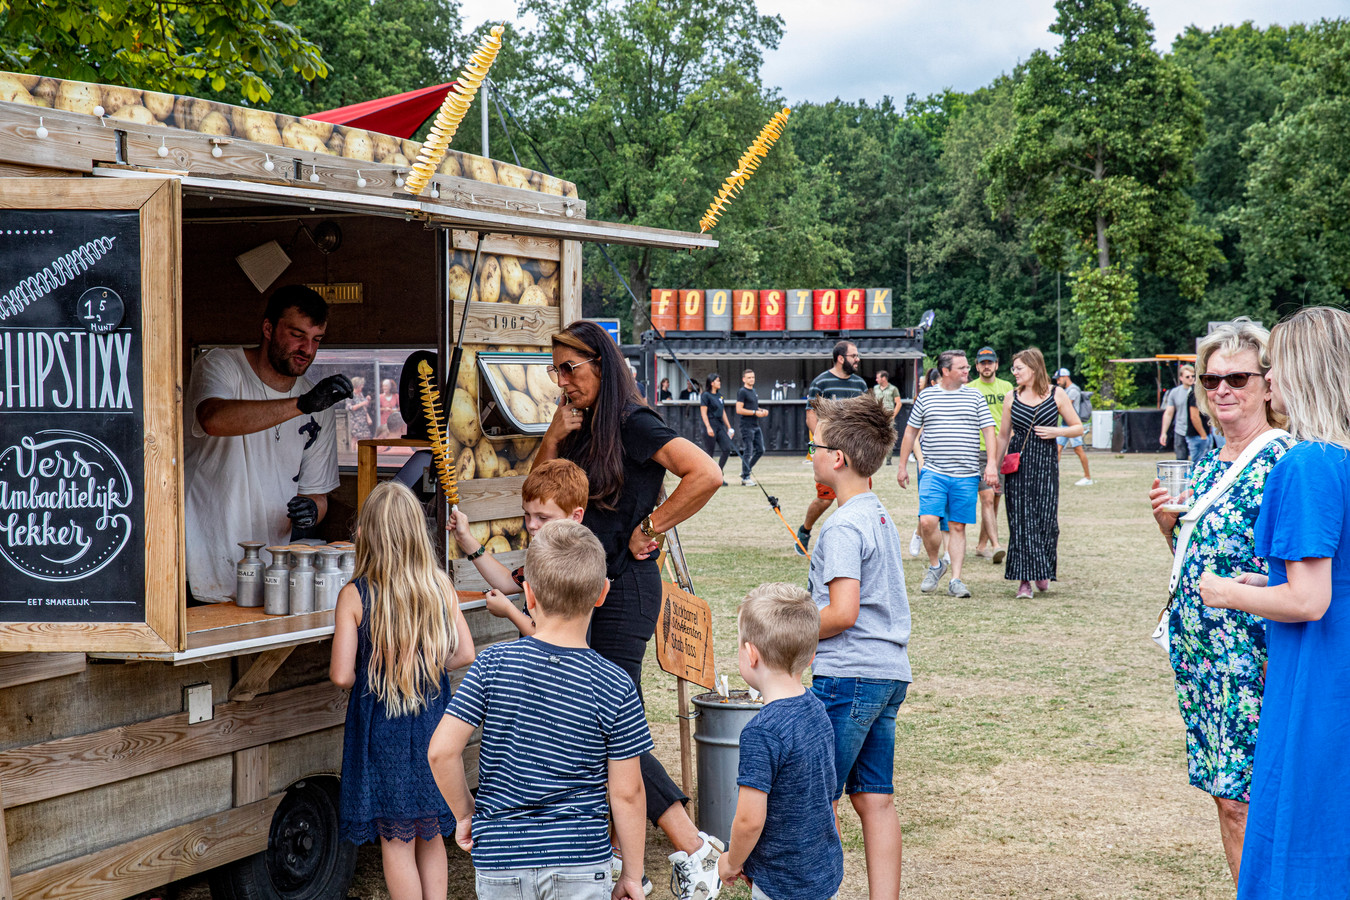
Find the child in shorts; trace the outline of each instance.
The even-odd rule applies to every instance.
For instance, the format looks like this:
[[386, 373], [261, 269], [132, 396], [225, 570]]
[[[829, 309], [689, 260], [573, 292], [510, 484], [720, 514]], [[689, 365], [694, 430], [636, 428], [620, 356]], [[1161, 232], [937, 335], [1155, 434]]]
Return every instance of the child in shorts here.
[[836, 778], [835, 801], [846, 791], [861, 822], [871, 898], [893, 898], [899, 895], [901, 868], [901, 829], [893, 798], [896, 715], [912, 677], [906, 650], [910, 634], [910, 615], [902, 567], [900, 536], [894, 522], [868, 483], [896, 442], [891, 418], [873, 397], [865, 395], [843, 400], [812, 400], [818, 422], [812, 460], [816, 480], [835, 488], [840, 506], [824, 525], [810, 560], [810, 583], [813, 599], [820, 610], [819, 644], [813, 667], [812, 690], [823, 703], [833, 725]]
[[826, 900], [837, 893], [843, 878], [842, 849], [832, 804], [837, 797], [833, 747], [833, 727], [821, 701], [801, 683], [816, 650], [821, 617], [809, 594], [795, 584], [769, 583], [752, 590], [742, 602], [738, 616], [738, 668], [746, 683], [763, 694], [765, 706], [741, 731], [738, 776], [739, 791], [729, 848], [718, 859], [719, 875], [726, 886], [743, 877], [752, 884], [752, 900]]

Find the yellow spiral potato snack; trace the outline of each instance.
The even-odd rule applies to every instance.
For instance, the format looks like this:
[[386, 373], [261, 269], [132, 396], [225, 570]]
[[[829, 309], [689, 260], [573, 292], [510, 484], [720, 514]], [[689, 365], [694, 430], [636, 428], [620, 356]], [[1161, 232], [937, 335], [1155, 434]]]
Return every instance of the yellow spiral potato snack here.
[[453, 507], [459, 503], [454, 464], [449, 455], [444, 428], [445, 416], [441, 406], [439, 393], [433, 383], [433, 372], [427, 361], [423, 360], [418, 363], [418, 373], [421, 386], [420, 392], [427, 420], [427, 431], [431, 442], [433, 458], [439, 481], [449, 504]]
[[728, 177], [700, 221], [700, 232], [706, 232], [713, 228], [719, 217], [725, 210], [731, 199], [738, 194], [785, 128], [790, 109], [784, 108], [773, 116], [738, 161], [737, 168]]
[[501, 36], [504, 30], [502, 26], [494, 26], [462, 71], [455, 85], [447, 95], [439, 111], [406, 181], [408, 192], [415, 196], [421, 194], [440, 165], [457, 129], [467, 113], [482, 82], [487, 75], [502, 45]]

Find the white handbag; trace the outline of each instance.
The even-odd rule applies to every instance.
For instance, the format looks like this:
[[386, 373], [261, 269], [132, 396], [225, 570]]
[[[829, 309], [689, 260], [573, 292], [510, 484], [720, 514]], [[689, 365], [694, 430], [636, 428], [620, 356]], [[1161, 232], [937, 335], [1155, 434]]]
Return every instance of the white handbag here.
[[1196, 525], [1201, 517], [1228, 492], [1255, 457], [1274, 441], [1289, 437], [1289, 433], [1281, 429], [1270, 429], [1255, 438], [1244, 450], [1214, 486], [1197, 500], [1192, 507], [1180, 518], [1181, 530], [1177, 539], [1169, 585], [1168, 601], [1161, 612], [1151, 638], [1165, 652], [1169, 652], [1168, 618], [1180, 581], [1185, 556]]

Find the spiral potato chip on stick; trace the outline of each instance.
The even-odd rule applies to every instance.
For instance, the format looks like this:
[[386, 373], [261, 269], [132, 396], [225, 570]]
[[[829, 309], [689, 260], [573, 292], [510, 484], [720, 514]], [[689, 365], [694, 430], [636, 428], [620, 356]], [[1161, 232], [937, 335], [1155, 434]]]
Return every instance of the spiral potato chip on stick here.
[[785, 128], [790, 109], [784, 108], [773, 116], [738, 161], [737, 167], [728, 177], [700, 221], [700, 232], [707, 232], [714, 226], [732, 198], [739, 194], [748, 180]]
[[457, 81], [445, 98], [406, 181], [408, 192], [415, 196], [422, 193], [440, 165], [457, 129], [467, 113], [482, 82], [486, 77], [502, 45], [501, 38], [504, 28], [500, 26], [494, 26], [461, 72]]
[[430, 439], [433, 458], [439, 482], [452, 509], [459, 503], [455, 468], [447, 449], [445, 437], [445, 416], [441, 406], [439, 393], [432, 381], [433, 372], [426, 359], [417, 363], [421, 397], [427, 420], [427, 432]]

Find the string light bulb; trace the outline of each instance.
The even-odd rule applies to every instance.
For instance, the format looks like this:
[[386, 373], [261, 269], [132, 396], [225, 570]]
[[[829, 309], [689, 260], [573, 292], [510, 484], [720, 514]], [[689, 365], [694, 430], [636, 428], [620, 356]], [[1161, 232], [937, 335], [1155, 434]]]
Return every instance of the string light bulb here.
[[744, 186], [785, 128], [790, 109], [784, 108], [771, 118], [738, 161], [736, 168], [729, 175], [700, 221], [700, 232], [706, 232], [713, 228], [731, 200], [743, 190]]
[[103, 118], [106, 113], [105, 108], [101, 105], [96, 105], [93, 111], [93, 113], [96, 117]]
[[438, 199], [441, 195], [438, 184], [433, 181], [432, 183], [430, 196], [434, 199]]
[[40, 139], [44, 139], [50, 134], [44, 123], [44, 117], [39, 116], [39, 125], [35, 132], [36, 137]]
[[269, 154], [265, 154], [266, 158], [263, 167], [267, 172], [273, 172], [275, 169], [275, 164], [272, 160]]
[[396, 175], [394, 183], [396, 187], [403, 187], [405, 183], [403, 175], [400, 171], [396, 170]]
[[161, 142], [161, 146], [155, 151], [160, 158], [166, 158], [169, 152], [165, 142], [166, 138], [162, 137]]
[[446, 153], [458, 127], [467, 113], [481, 84], [486, 77], [502, 45], [501, 38], [504, 27], [494, 26], [471, 57], [454, 85], [448, 93], [419, 152], [407, 180], [409, 193], [415, 196], [421, 194], [434, 175]]
[[311, 171], [311, 175], [309, 177], [309, 181], [312, 183], [320, 183], [320, 177], [317, 170], [317, 167], [312, 167]]
[[359, 169], [357, 172], [356, 186], [359, 188], [365, 188], [367, 185], [367, 180], [363, 176]]
[[213, 144], [211, 151], [211, 155], [215, 158], [221, 158], [223, 155], [223, 150], [219, 144]]

